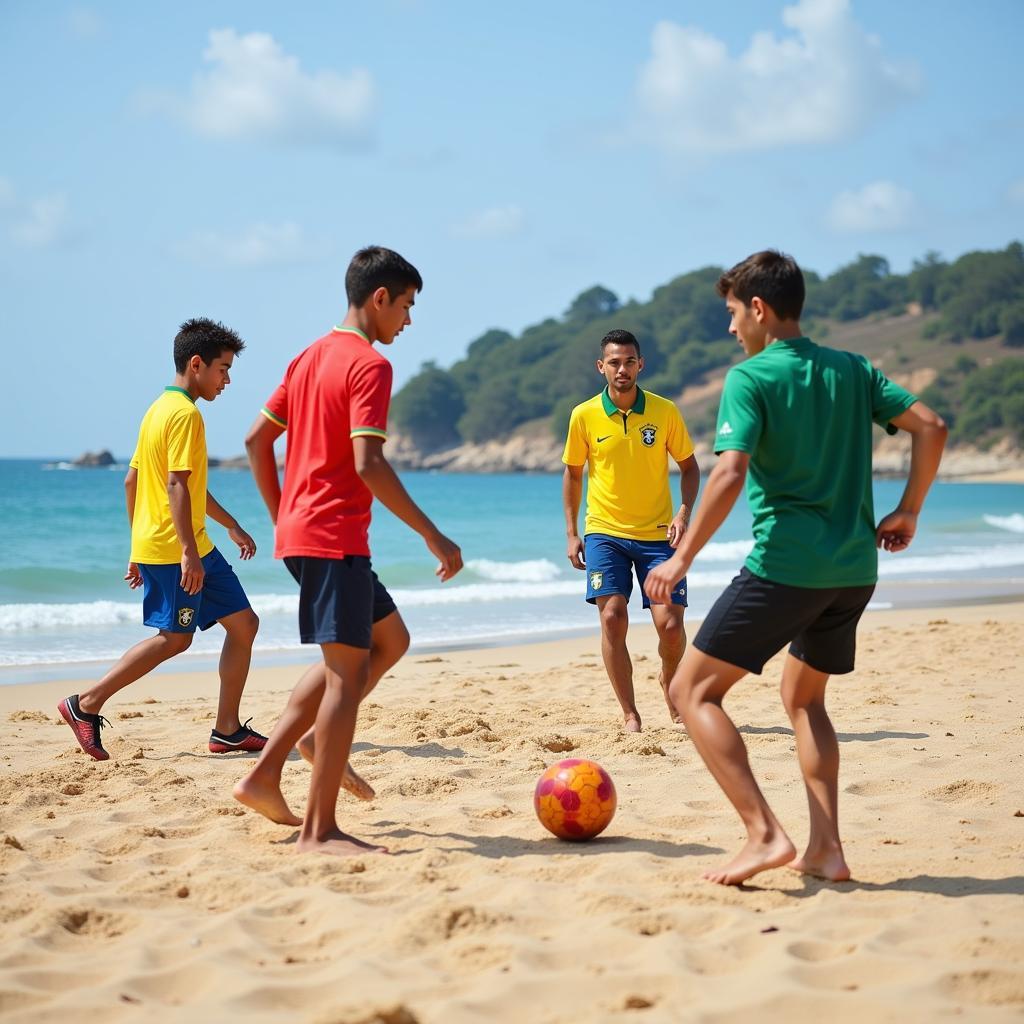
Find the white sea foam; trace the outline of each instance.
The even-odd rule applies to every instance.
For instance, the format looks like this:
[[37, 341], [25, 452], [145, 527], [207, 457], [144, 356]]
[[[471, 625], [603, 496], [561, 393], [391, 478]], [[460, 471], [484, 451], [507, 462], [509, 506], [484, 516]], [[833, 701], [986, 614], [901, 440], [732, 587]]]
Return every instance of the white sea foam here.
[[701, 551], [696, 560], [697, 564], [709, 561], [723, 561], [733, 563], [738, 567], [751, 551], [753, 547], [753, 540], [735, 540], [737, 541], [714, 542], [708, 543]]
[[548, 559], [540, 559], [511, 562], [494, 561], [487, 559], [472, 559], [466, 562], [466, 568], [486, 580], [502, 582], [546, 582], [557, 579], [560, 574], [560, 568]]
[[70, 627], [106, 626], [138, 620], [140, 615], [140, 605], [109, 601], [97, 601], [68, 604], [52, 604], [36, 603], [0, 605], [0, 633], [36, 629], [58, 629]]
[[884, 577], [913, 574], [927, 574], [932, 577], [940, 577], [945, 574], [970, 572], [981, 569], [1001, 569], [1024, 566], [1024, 545], [998, 545], [984, 549], [970, 548], [956, 549], [932, 555], [909, 556], [903, 553], [890, 554], [880, 551], [879, 562], [879, 576]]
[[998, 516], [985, 514], [981, 517], [988, 525], [1014, 533], [1024, 533], [1024, 514], [1018, 513], [1014, 513], [1008, 516]]

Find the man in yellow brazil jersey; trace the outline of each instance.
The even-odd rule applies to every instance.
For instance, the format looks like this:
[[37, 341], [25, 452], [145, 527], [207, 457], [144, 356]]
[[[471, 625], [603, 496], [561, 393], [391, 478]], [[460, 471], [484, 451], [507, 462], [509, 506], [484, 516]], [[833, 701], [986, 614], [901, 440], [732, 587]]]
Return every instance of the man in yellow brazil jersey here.
[[[647, 573], [672, 555], [685, 533], [699, 487], [699, 469], [688, 430], [674, 402], [637, 387], [643, 361], [638, 340], [627, 330], [612, 330], [601, 341], [602, 356], [595, 364], [608, 383], [600, 394], [572, 409], [564, 454], [563, 499], [567, 537], [567, 557], [574, 567], [587, 572], [587, 600], [600, 610], [603, 661], [623, 713], [626, 732], [640, 732], [642, 721], [635, 702], [631, 660], [627, 649], [628, 607], [635, 572], [642, 593]], [[685, 649], [684, 612], [687, 603], [685, 578], [672, 591], [669, 604], [651, 603], [644, 593], [643, 606], [650, 609], [659, 640], [660, 681], [672, 720], [681, 721], [667, 697], [667, 688]], [[680, 466], [682, 503], [674, 513], [669, 484], [669, 456]], [[583, 539], [578, 534], [578, 514], [582, 498], [584, 465], [588, 471], [586, 519]]]

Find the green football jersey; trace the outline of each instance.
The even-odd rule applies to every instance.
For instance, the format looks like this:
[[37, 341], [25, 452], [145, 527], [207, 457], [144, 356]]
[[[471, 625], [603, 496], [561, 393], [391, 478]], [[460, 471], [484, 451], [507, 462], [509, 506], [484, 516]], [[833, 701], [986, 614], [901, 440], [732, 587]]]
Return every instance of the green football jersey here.
[[754, 547], [745, 564], [753, 574], [778, 583], [811, 588], [870, 585], [877, 581], [877, 557], [872, 487], [872, 424], [897, 432], [890, 422], [915, 403], [916, 397], [887, 378], [863, 356], [819, 346], [806, 337], [772, 342], [761, 352], [728, 370], [719, 411], [715, 451], [737, 450], [751, 455], [746, 491], [753, 518]]

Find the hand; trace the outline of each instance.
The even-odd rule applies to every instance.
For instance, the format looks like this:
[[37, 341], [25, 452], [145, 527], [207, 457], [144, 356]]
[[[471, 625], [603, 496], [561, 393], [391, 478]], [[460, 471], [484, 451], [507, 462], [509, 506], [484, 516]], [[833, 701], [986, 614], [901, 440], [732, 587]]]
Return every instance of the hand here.
[[679, 512], [675, 515], [668, 528], [667, 539], [671, 547], [677, 548], [686, 532], [689, 522], [689, 515], [688, 511], [681, 508]]
[[253, 538], [237, 524], [228, 530], [228, 536], [239, 547], [240, 557], [244, 561], [252, 558], [256, 552], [256, 545]]
[[583, 540], [576, 534], [568, 538], [567, 545], [567, 556], [572, 566], [579, 570], [585, 570], [586, 566], [584, 557], [585, 547]]
[[128, 565], [126, 573], [123, 578], [128, 584], [130, 589], [135, 590], [143, 584], [143, 579], [138, 564], [130, 561]]
[[428, 549], [440, 561], [434, 572], [443, 583], [455, 575], [464, 567], [460, 548], [452, 541], [442, 534], [438, 533], [425, 539]]
[[891, 552], [901, 551], [907, 548], [915, 534], [918, 516], [913, 513], [896, 510], [883, 518], [876, 529], [876, 546]]
[[643, 589], [652, 603], [667, 605], [671, 603], [672, 592], [677, 584], [685, 576], [689, 566], [683, 561], [678, 552], [648, 572]]
[[201, 560], [196, 551], [187, 551], [182, 554], [181, 565], [181, 588], [190, 595], [194, 595], [202, 589], [205, 573]]

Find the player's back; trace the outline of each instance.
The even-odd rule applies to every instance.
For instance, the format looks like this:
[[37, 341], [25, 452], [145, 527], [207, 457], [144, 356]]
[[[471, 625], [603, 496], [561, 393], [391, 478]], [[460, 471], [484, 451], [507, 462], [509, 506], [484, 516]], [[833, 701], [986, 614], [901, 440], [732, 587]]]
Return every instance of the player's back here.
[[[886, 423], [910, 404], [912, 396], [893, 385], [862, 356], [820, 347], [805, 337], [773, 342], [764, 351], [729, 371], [744, 378], [743, 396], [754, 406], [749, 412], [761, 424], [750, 449], [748, 494], [754, 518], [755, 549], [747, 563], [753, 572], [775, 581], [800, 586], [862, 586], [877, 579], [871, 471], [873, 422]], [[727, 420], [719, 425], [720, 440], [730, 431]]]
[[301, 555], [338, 558], [348, 554], [369, 555], [368, 533], [372, 495], [356, 471], [352, 438], [361, 431], [384, 435], [391, 380], [391, 365], [358, 332], [336, 329], [310, 345], [290, 364], [282, 384], [266, 407], [288, 429], [285, 474], [276, 535], [277, 556]]

